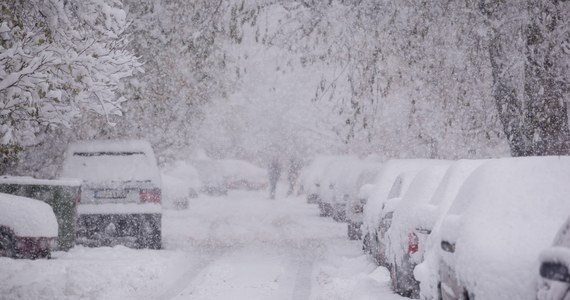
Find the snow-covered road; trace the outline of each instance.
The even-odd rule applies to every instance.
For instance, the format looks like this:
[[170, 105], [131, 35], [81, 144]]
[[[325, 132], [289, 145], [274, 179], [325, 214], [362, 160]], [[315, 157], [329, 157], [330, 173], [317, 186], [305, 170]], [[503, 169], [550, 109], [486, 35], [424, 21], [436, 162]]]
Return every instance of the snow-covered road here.
[[136, 250], [123, 247], [86, 248], [76, 247], [68, 252], [54, 252], [54, 259], [31, 261], [0, 258], [0, 299], [205, 299], [278, 299], [298, 300], [371, 299], [401, 299], [389, 290], [389, 275], [385, 269], [376, 267], [360, 250], [360, 243], [346, 240], [346, 225], [318, 216], [317, 208], [307, 204], [302, 197], [279, 198], [271, 201], [264, 192], [239, 192], [232, 192], [226, 197], [202, 197], [191, 200], [189, 209], [184, 211], [165, 211], [163, 219], [164, 250]]

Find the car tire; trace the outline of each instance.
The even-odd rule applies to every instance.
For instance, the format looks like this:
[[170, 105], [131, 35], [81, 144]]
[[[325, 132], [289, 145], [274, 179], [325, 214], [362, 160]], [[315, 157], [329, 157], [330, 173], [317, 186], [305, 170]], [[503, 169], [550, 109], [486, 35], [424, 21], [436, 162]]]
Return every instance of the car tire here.
[[5, 257], [15, 258], [16, 256], [16, 252], [13, 234], [8, 230], [3, 228], [0, 228], [0, 257], [4, 256]]
[[160, 222], [160, 218], [155, 218], [151, 216], [142, 216], [139, 231], [138, 244], [139, 248], [158, 249], [162, 249], [161, 233]]

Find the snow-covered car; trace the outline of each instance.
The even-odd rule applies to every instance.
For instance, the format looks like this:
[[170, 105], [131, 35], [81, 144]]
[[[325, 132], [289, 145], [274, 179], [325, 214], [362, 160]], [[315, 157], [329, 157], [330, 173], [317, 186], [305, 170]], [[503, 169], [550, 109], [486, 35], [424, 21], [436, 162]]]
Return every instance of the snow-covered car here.
[[417, 266], [414, 269], [414, 278], [420, 282], [420, 299], [430, 299], [437, 296], [437, 277], [439, 273], [439, 262], [438, 253], [440, 245], [436, 241], [440, 235], [439, 233], [442, 220], [448, 211], [460, 188], [469, 175], [485, 161], [483, 160], [457, 160], [450, 166], [440, 184], [428, 203], [420, 205], [414, 209], [410, 216], [410, 228], [415, 228], [415, 232], [417, 239], [416, 252], [410, 255], [410, 263]]
[[414, 279], [413, 272], [415, 264], [410, 258], [418, 252], [418, 237], [416, 233], [415, 220], [413, 219], [414, 209], [420, 205], [428, 202], [443, 178], [449, 166], [444, 164], [425, 168], [416, 175], [410, 185], [408, 190], [403, 196], [395, 205], [391, 225], [387, 231], [384, 240], [386, 245], [385, 256], [390, 267], [391, 280], [394, 291], [399, 294], [408, 297], [415, 298], [419, 298], [419, 283]]
[[[340, 178], [337, 191], [336, 203], [334, 205], [334, 211], [338, 214], [337, 218], [347, 223], [347, 234], [350, 239], [361, 239], [362, 212], [364, 199], [368, 199], [363, 195], [371, 190], [370, 184], [377, 175], [381, 167], [381, 162], [369, 159], [363, 159], [346, 171], [344, 175]], [[360, 190], [366, 184], [369, 190]]]
[[228, 189], [255, 190], [264, 190], [268, 188], [269, 184], [267, 170], [243, 160], [230, 159], [219, 160], [222, 169], [222, 173]]
[[157, 249], [161, 248], [161, 230], [162, 206], [161, 177], [151, 145], [145, 141], [93, 141], [70, 144], [66, 153], [63, 167], [62, 176], [69, 178], [79, 178], [83, 180], [82, 190], [78, 210], [77, 233], [77, 242], [89, 246], [96, 246], [121, 244], [132, 247], [149, 248]]
[[206, 194], [212, 196], [220, 196], [227, 195], [228, 191], [227, 183], [224, 177], [224, 169], [222, 165], [219, 161], [210, 159], [197, 159], [190, 162], [195, 167], [198, 172], [199, 179], [201, 183], [200, 193]]
[[569, 217], [558, 232], [551, 247], [542, 251], [539, 256], [540, 266], [539, 271], [540, 277], [538, 287], [537, 300], [565, 300], [570, 299], [570, 219]]
[[300, 191], [306, 194], [307, 202], [311, 204], [316, 204], [320, 202], [320, 195], [321, 185], [325, 171], [328, 165], [337, 157], [328, 155], [330, 156], [319, 156], [315, 157], [312, 161], [301, 173], [299, 178], [300, 186]]
[[346, 211], [347, 221], [347, 232], [349, 239], [354, 240], [362, 239], [362, 214], [364, 206], [368, 198], [373, 185], [369, 183], [362, 185], [357, 196], [349, 201]]
[[189, 199], [198, 197], [198, 192], [202, 186], [197, 171], [190, 163], [180, 160], [168, 164], [161, 169], [161, 173], [163, 188], [162, 204], [164, 208], [181, 209], [187, 209], [189, 205]]
[[356, 194], [354, 187], [359, 174], [364, 164], [355, 156], [341, 156], [329, 163], [325, 170], [322, 181], [323, 186], [320, 190], [318, 205], [322, 216], [331, 216], [335, 221], [342, 222], [345, 218], [345, 207], [351, 193]]
[[570, 183], [570, 157], [531, 157], [500, 159], [487, 161], [471, 174], [462, 186], [441, 227], [439, 293], [440, 299], [536, 299], [537, 271], [540, 265], [538, 259], [540, 252], [551, 244], [559, 228], [567, 218], [570, 210]]
[[0, 256], [15, 258], [49, 258], [52, 250], [56, 248], [58, 233], [58, 223], [51, 207], [46, 203], [31, 198], [23, 197], [0, 193]]
[[390, 270], [391, 266], [390, 261], [386, 254], [387, 247], [388, 243], [387, 238], [388, 238], [387, 233], [391, 226], [394, 214], [394, 212], [402, 198], [406, 193], [411, 183], [418, 172], [414, 170], [401, 173], [398, 177], [396, 177], [388, 195], [388, 199], [382, 204], [379, 220], [375, 230], [369, 234], [368, 243], [371, 255], [377, 263], [378, 265], [386, 267]]
[[388, 198], [389, 194], [396, 179], [402, 172], [413, 171], [417, 172], [428, 166], [433, 165], [442, 164], [441, 160], [417, 159], [393, 159], [383, 163], [375, 178], [372, 183], [373, 187], [370, 192], [362, 213], [362, 219], [363, 251], [376, 255], [377, 246], [376, 238], [381, 216], [383, 204]]

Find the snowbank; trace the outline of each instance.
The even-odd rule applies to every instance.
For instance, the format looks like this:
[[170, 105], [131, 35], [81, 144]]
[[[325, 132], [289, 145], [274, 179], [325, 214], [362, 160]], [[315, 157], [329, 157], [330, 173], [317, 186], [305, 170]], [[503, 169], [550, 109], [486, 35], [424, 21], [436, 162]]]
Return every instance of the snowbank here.
[[0, 193], [0, 225], [5, 225], [12, 229], [17, 236], [24, 237], [58, 237], [58, 224], [52, 209], [48, 204], [41, 201], [29, 198]]

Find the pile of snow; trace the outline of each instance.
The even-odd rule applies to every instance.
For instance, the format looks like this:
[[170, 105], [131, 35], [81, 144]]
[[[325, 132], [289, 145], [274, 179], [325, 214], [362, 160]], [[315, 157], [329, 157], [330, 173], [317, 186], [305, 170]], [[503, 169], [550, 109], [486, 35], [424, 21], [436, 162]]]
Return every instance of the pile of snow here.
[[93, 141], [70, 144], [66, 153], [62, 173], [62, 177], [75, 178], [80, 178], [91, 183], [100, 183], [112, 181], [124, 182], [127, 181], [150, 181], [159, 186], [161, 182], [155, 156], [151, 146], [148, 142], [136, 140], [129, 141], [113, 140], [106, 140], [102, 141]]
[[[455, 201], [466, 207], [463, 214], [456, 214], [453, 205], [449, 212], [450, 223], [444, 222], [442, 229], [442, 238], [455, 243], [455, 252], [452, 259], [442, 255], [443, 260], [456, 270], [458, 279], [470, 293], [481, 299], [534, 299], [536, 294], [536, 283], [539, 265], [539, 252], [550, 245], [558, 230], [567, 218], [570, 211], [570, 202], [568, 198], [570, 192], [570, 157], [530, 157], [493, 160], [485, 163], [470, 175], [460, 190]], [[453, 228], [446, 226], [452, 224], [457, 227]]]
[[0, 225], [9, 227], [13, 230], [16, 236], [25, 237], [58, 237], [58, 224], [52, 209], [48, 204], [41, 201], [29, 198], [0, 193]]

